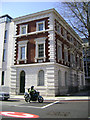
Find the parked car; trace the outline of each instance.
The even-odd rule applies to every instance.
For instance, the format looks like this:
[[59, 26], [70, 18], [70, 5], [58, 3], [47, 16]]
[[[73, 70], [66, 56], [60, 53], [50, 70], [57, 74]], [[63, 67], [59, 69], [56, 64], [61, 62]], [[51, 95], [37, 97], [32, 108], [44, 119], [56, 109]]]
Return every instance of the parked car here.
[[0, 100], [8, 100], [10, 98], [10, 94], [5, 92], [0, 92]]

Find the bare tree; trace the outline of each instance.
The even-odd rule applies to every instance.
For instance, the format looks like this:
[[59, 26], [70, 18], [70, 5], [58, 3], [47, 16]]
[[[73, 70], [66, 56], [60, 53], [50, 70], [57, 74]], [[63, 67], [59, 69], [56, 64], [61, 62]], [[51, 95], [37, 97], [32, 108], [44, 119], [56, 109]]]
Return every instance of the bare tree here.
[[[58, 8], [60, 10], [60, 14], [64, 17], [77, 33], [80, 37], [84, 37], [88, 39], [90, 43], [90, 2], [75, 2], [76, 1], [74, 0], [74, 2], [66, 2], [59, 3]], [[59, 5], [62, 6], [63, 10], [62, 11], [59, 7]]]

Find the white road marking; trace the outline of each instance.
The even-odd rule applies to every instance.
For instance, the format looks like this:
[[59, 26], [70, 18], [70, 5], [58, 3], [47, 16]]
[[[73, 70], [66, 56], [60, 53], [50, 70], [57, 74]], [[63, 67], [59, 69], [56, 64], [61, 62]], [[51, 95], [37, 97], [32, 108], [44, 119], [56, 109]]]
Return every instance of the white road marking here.
[[43, 109], [55, 104], [59, 102], [60, 101], [56, 101], [54, 102], [49, 104], [42, 107], [41, 108]]
[[34, 108], [40, 108], [42, 107], [30, 106], [25, 106], [17, 105], [13, 105], [16, 107], [23, 107]]

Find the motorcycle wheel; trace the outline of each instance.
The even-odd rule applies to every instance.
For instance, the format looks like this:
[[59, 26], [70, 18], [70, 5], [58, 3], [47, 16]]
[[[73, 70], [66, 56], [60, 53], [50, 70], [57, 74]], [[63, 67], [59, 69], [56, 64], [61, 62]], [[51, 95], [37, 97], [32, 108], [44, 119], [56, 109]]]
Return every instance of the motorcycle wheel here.
[[43, 103], [43, 97], [41, 96], [38, 97], [38, 102], [41, 103]]

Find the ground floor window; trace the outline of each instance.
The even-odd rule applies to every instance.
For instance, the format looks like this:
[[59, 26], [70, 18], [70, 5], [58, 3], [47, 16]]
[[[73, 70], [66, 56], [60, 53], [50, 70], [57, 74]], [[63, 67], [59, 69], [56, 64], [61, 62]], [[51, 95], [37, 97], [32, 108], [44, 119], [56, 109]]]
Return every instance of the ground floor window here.
[[68, 79], [67, 72], [65, 72], [65, 86], [67, 86], [67, 81]]
[[2, 80], [1, 85], [4, 85], [4, 70], [2, 73]]
[[44, 71], [42, 70], [40, 70], [38, 74], [38, 86], [44, 86]]

